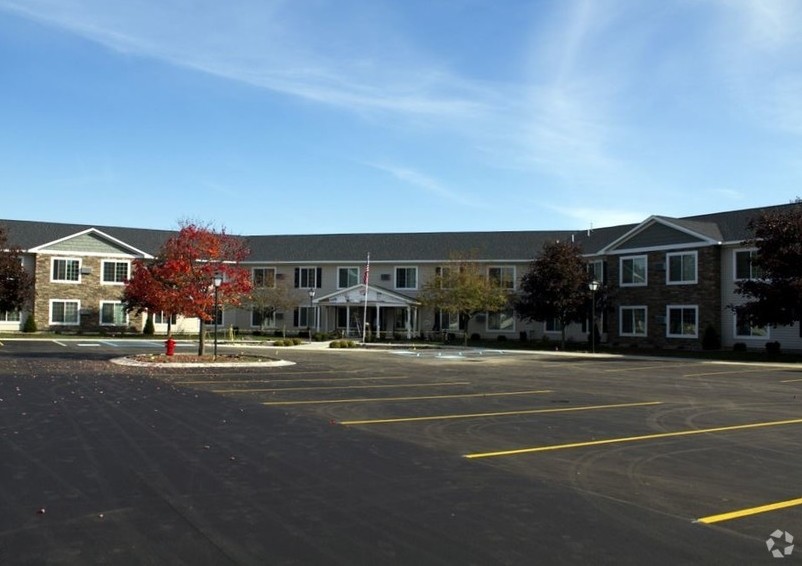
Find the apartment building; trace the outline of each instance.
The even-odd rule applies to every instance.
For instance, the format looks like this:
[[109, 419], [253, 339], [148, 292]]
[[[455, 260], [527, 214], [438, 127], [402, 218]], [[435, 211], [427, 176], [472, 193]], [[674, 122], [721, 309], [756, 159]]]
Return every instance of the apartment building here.
[[[245, 236], [251, 254], [242, 265], [251, 271], [255, 286], [285, 286], [294, 306], [269, 314], [254, 308], [227, 308], [218, 313], [219, 327], [251, 331], [322, 332], [360, 337], [366, 325], [372, 336], [401, 338], [426, 337], [466, 331], [484, 338], [559, 338], [561, 332], [552, 321], [532, 322], [519, 319], [512, 310], [477, 315], [465, 330], [447, 313], [421, 307], [419, 296], [424, 283], [457, 258], [469, 258], [515, 295], [521, 278], [546, 241], [560, 240], [577, 242], [604, 290], [605, 304], [599, 314], [603, 341], [615, 346], [698, 348], [705, 329], [712, 325], [727, 348], [739, 341], [757, 349], [769, 341], [780, 341], [784, 349], [802, 349], [800, 327], [754, 328], [738, 320], [728, 306], [742, 300], [734, 291], [736, 280], [755, 276], [750, 263], [755, 251], [741, 244], [749, 236], [747, 222], [763, 211], [782, 209], [783, 205], [680, 218], [652, 216], [640, 223], [586, 231], [538, 231]], [[0, 219], [8, 234], [10, 243], [23, 249], [23, 266], [35, 275], [35, 297], [31, 308], [22, 313], [0, 313], [0, 331], [19, 331], [27, 316], [33, 316], [39, 329], [62, 331], [141, 331], [144, 318], [125, 314], [120, 298], [134, 259], [154, 257], [163, 242], [176, 232], [99, 225], [94, 226]], [[198, 332], [198, 320], [175, 318], [174, 332]], [[586, 341], [588, 324], [577, 324], [568, 329], [569, 340]], [[166, 332], [167, 321], [162, 312], [154, 315], [157, 332]], [[361, 279], [370, 253], [370, 277], [367, 289]]]

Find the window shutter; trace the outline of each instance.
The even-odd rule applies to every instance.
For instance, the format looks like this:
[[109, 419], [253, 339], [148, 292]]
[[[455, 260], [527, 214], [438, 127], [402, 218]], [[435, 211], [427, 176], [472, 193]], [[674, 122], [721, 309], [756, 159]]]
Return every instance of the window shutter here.
[[[297, 307], [293, 312], [293, 326], [298, 328], [299, 324], [299, 310]], [[297, 268], [296, 270], [296, 277], [297, 275]]]
[[299, 289], [300, 285], [300, 268], [295, 267], [294, 272], [294, 287]]
[[316, 287], [321, 289], [322, 285], [322, 268], [318, 267], [316, 270]]

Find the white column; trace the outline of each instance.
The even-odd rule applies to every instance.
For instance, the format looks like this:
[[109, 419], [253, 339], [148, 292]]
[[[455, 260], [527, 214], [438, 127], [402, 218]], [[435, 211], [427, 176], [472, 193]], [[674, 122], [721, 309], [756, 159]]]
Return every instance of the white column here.
[[375, 336], [376, 339], [379, 339], [381, 337], [380, 326], [380, 307], [378, 303], [377, 302], [376, 309], [376, 316], [374, 328]]
[[411, 308], [407, 305], [406, 312], [406, 335], [407, 339], [411, 339], [411, 335], [412, 315]]
[[347, 317], [346, 324], [346, 337], [350, 337], [350, 305], [346, 305], [346, 313]]

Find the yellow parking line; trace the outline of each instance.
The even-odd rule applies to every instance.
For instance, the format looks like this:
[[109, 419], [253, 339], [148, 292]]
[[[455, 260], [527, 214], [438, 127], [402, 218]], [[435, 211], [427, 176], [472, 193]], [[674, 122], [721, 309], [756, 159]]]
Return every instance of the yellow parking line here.
[[721, 522], [753, 515], [795, 506], [802, 505], [802, 498], [795, 499], [735, 511], [716, 515], [713, 515], [697, 519], [693, 522], [700, 523], [709, 524]]
[[342, 421], [338, 424], [345, 425], [361, 425], [395, 423], [407, 422], [441, 420], [490, 417], [507, 416], [530, 414], [551, 413], [582, 411], [615, 408], [621, 408], [654, 405], [662, 404], [662, 402], [639, 402], [637, 403], [630, 403], [586, 406], [563, 408], [539, 409], [483, 413], [461, 414], [444, 415], [417, 417], [410, 417], [383, 419], [348, 421]]
[[594, 446], [631, 442], [710, 433], [778, 426], [802, 423], [802, 419], [791, 419], [793, 420], [774, 421], [731, 426], [689, 430], [628, 437], [563, 444], [482, 453], [477, 453], [464, 455], [465, 458], [473, 459], [491, 457], [516, 455], [521, 454]]
[[289, 401], [263, 402], [262, 405], [292, 405], [315, 404], [349, 403], [370, 402], [408, 401], [409, 400], [424, 400], [452, 398], [490, 397], [550, 393], [553, 390], [530, 390], [528, 391], [521, 391], [494, 393], [461, 394], [447, 395], [424, 396], [402, 397], [376, 398], [363, 398], [343, 399], [323, 400]]
[[410, 378], [407, 376], [393, 376], [389, 377], [358, 377], [340, 378], [336, 377], [326, 378], [311, 378], [289, 379], [270, 379], [272, 378], [257, 380], [208, 380], [178, 381], [172, 383], [176, 384], [192, 384], [247, 383], [272, 383], [295, 382], [320, 382], [343, 381], [372, 380], [404, 380]]
[[716, 375], [733, 374], [747, 373], [751, 373], [766, 372], [767, 371], [764, 367], [763, 369], [749, 370], [727, 371], [707, 372], [703, 373], [687, 374], [683, 375], [683, 377], [696, 377]]
[[213, 393], [241, 393], [264, 392], [287, 391], [307, 391], [314, 390], [318, 391], [348, 389], [367, 389], [390, 388], [419, 387], [433, 387], [463, 385], [468, 385], [472, 382], [466, 381], [456, 381], [458, 382], [424, 383], [400, 384], [378, 385], [362, 385], [338, 386], [291, 387], [275, 388], [239, 389], [212, 390]]

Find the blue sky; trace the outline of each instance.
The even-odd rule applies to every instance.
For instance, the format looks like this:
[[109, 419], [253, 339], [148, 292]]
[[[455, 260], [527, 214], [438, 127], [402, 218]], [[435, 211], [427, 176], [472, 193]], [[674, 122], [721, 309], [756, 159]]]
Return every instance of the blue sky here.
[[580, 229], [639, 221], [653, 214], [681, 216], [789, 202], [802, 193], [802, 3], [790, 0], [43, 0], [0, 0], [0, 217], [169, 229], [186, 219], [213, 224], [235, 234], [266, 234], [481, 230]]

